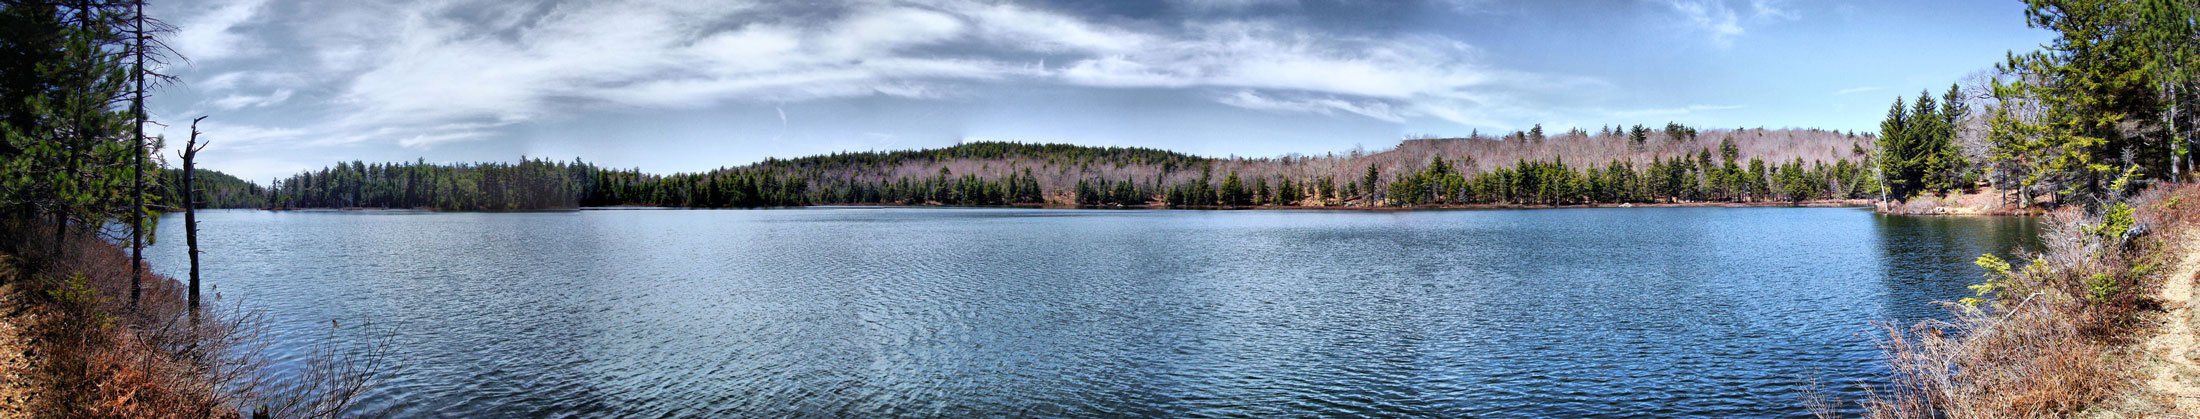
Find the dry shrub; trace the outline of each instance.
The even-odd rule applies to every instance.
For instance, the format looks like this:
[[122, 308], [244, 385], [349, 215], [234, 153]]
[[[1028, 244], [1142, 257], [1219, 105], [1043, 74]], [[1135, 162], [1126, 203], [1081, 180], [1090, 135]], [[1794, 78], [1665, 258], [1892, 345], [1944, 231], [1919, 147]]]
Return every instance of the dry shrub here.
[[1874, 418], [2021, 418], [2066, 416], [2103, 400], [2133, 379], [2112, 355], [2121, 349], [2081, 336], [2075, 319], [2046, 308], [2047, 304], [2029, 304], [2014, 307], [2002, 316], [1989, 316], [1963, 310], [1951, 321], [1928, 320], [1905, 328], [1888, 326], [1881, 345], [1889, 354], [1894, 381], [1886, 388], [1869, 387], [1868, 412]]
[[363, 394], [375, 384], [390, 352], [391, 332], [368, 325], [356, 329], [357, 336], [343, 336], [334, 326], [324, 340], [310, 349], [303, 368], [280, 383], [261, 383], [265, 395], [255, 408], [271, 417], [322, 418], [344, 417]]
[[1802, 377], [1806, 381], [1802, 391], [1802, 400], [1805, 408], [1814, 417], [1822, 419], [1831, 419], [1839, 417], [1839, 408], [1842, 404], [1839, 397], [1826, 391], [1818, 379], [1818, 375], [1814, 374]]
[[277, 417], [335, 417], [372, 383], [388, 340], [369, 340], [366, 346], [344, 346], [334, 340], [318, 347], [299, 377], [271, 377], [264, 368], [266, 319], [260, 312], [218, 299], [195, 310], [187, 306], [181, 282], [148, 273], [141, 277], [141, 299], [134, 308], [128, 300], [130, 283], [129, 260], [124, 251], [88, 232], [65, 233], [59, 246], [53, 245], [51, 230], [41, 225], [9, 224], [0, 228], [0, 252], [32, 257], [7, 259], [19, 274], [1, 281], [19, 281], [33, 313], [26, 328], [33, 335], [37, 370], [32, 378], [43, 389], [27, 408], [40, 417], [93, 418], [178, 418], [235, 417], [263, 411]]
[[[2130, 217], [2115, 215], [2113, 204], [2092, 215], [2078, 208], [2064, 208], [2047, 216], [2041, 252], [1995, 270], [1986, 284], [1994, 295], [1975, 307], [1949, 303], [1953, 316], [1948, 320], [1929, 320], [1910, 325], [1885, 325], [1881, 343], [1893, 375], [1891, 385], [1872, 389], [1866, 408], [1873, 418], [2022, 418], [2067, 416], [2091, 409], [2137, 383], [2133, 343], [2146, 332], [2145, 315], [2160, 311], [2160, 302], [2153, 297], [2181, 244], [2176, 238], [2200, 220], [2200, 189], [2192, 185], [2164, 185], [2125, 201]], [[1981, 265], [1993, 265], [1990, 258], [1981, 257]]]
[[[44, 243], [11, 243], [17, 254], [37, 249], [49, 249], [19, 271], [36, 272], [25, 279], [35, 320], [26, 327], [35, 338], [39, 361], [34, 380], [48, 388], [30, 409], [48, 417], [208, 417], [226, 415], [238, 397], [217, 379], [234, 368], [220, 368], [231, 355], [230, 347], [247, 328], [230, 318], [209, 316], [196, 324], [181, 320], [186, 309], [176, 295], [173, 281], [148, 275], [137, 310], [130, 308], [128, 258], [119, 249], [88, 234], [69, 234], [59, 247]], [[35, 234], [11, 234], [17, 238], [52, 238], [38, 228], [13, 230], [34, 230]]]

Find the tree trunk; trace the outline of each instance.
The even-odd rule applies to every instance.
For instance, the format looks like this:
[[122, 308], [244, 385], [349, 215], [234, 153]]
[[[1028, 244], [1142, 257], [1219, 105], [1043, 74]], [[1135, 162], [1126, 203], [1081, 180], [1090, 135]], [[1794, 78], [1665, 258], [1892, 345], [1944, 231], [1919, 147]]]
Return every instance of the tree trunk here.
[[143, 176], [145, 145], [143, 131], [145, 122], [144, 101], [145, 42], [143, 4], [141, 0], [136, 2], [134, 12], [136, 49], [133, 53], [136, 61], [134, 68], [135, 92], [133, 100], [133, 112], [136, 118], [133, 154], [133, 184], [132, 191], [134, 203], [131, 213], [131, 284], [130, 307], [135, 309], [140, 299], [143, 264], [142, 254], [143, 246], [143, 214], [145, 210]]
[[182, 191], [185, 214], [185, 222], [186, 242], [189, 260], [189, 284], [188, 305], [194, 314], [199, 306], [201, 289], [199, 251], [196, 238], [197, 225], [195, 220], [196, 190], [193, 176], [195, 167], [192, 158], [195, 153], [187, 152], [183, 162], [184, 169], [182, 173]]
[[200, 253], [196, 238], [197, 226], [195, 218], [196, 196], [195, 177], [195, 157], [197, 152], [206, 146], [196, 141], [200, 133], [195, 125], [206, 117], [202, 117], [192, 120], [191, 135], [185, 147], [180, 153], [183, 166], [181, 192], [185, 214], [185, 224], [186, 242], [189, 261], [189, 281], [188, 306], [194, 319], [198, 312], [201, 292], [200, 265]]

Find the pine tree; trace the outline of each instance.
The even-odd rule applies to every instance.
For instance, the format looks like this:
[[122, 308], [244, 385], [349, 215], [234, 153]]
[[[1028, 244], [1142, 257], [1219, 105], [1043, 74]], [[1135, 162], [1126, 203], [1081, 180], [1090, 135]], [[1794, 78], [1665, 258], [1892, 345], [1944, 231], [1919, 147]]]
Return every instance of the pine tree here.
[[1989, 136], [1996, 145], [1997, 164], [2017, 163], [2027, 173], [2021, 182], [2026, 188], [2041, 180], [2062, 182], [2064, 192], [2091, 197], [2107, 197], [2106, 179], [2133, 167], [2144, 177], [2165, 178], [2175, 172], [2176, 154], [2190, 154], [2195, 135], [2193, 119], [2194, 90], [2200, 89], [2192, 64], [2200, 54], [2192, 39], [2200, 39], [2200, 6], [2180, 1], [2028, 0], [2027, 19], [2029, 26], [2055, 31], [2058, 35], [2040, 51], [2011, 57], [1997, 69], [2016, 76], [2007, 83], [1996, 82], [1996, 97], [2033, 101], [2044, 111], [2026, 118], [1997, 113]]
[[[1377, 191], [1377, 187], [1379, 180], [1379, 172], [1374, 164], [1370, 164], [1366, 170], [1362, 180], [1362, 192], [1367, 195], [1374, 195]], [[1373, 200], [1371, 196], [1368, 205], [1373, 205]]]

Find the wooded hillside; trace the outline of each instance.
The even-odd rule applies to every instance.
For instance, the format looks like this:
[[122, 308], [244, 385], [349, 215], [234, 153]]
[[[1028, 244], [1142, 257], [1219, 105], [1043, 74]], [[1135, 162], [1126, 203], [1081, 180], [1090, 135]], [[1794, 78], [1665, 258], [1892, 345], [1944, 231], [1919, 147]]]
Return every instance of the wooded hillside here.
[[279, 180], [253, 204], [234, 199], [209, 199], [210, 205], [228, 207], [353, 207], [506, 210], [626, 205], [705, 207], [751, 207], [825, 204], [1175, 206], [1385, 206], [1477, 203], [1562, 204], [1608, 202], [1752, 201], [1871, 197], [1879, 191], [1868, 164], [1875, 137], [1814, 129], [1702, 129], [1672, 124], [1654, 130], [1640, 126], [1545, 134], [1540, 127], [1499, 137], [1412, 138], [1389, 150], [1252, 158], [1210, 158], [1154, 149], [978, 141], [940, 149], [847, 153], [768, 161], [702, 172], [665, 175], [596, 166], [577, 159], [569, 162], [524, 158], [517, 163], [431, 164], [421, 161], [389, 164], [345, 163]]

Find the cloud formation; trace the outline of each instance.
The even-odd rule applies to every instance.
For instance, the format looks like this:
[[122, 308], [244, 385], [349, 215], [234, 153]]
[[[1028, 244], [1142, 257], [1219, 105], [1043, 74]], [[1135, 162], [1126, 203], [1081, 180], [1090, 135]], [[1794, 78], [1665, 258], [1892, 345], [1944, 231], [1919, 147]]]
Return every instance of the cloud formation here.
[[[1477, 48], [1442, 37], [1412, 34], [1338, 34], [1257, 17], [1115, 22], [1022, 4], [963, 0], [896, 2], [739, 3], [678, 1], [604, 2], [568, 1], [524, 5], [497, 1], [452, 0], [391, 4], [312, 3], [287, 31], [316, 57], [311, 66], [221, 73], [198, 81], [204, 91], [223, 94], [205, 100], [203, 107], [228, 110], [274, 106], [306, 99], [332, 106], [330, 116], [303, 130], [317, 142], [392, 141], [404, 147], [428, 147], [480, 138], [500, 127], [605, 111], [702, 108], [725, 102], [784, 102], [873, 95], [925, 99], [956, 97], [986, 84], [1011, 83], [1097, 88], [1219, 89], [1215, 103], [1255, 110], [1353, 115], [1396, 124], [1410, 117], [1430, 117], [1462, 124], [1488, 124], [1498, 114], [1523, 114], [1528, 103], [1494, 98], [1525, 90], [1597, 83], [1589, 79], [1546, 76], [1494, 69], [1477, 61]], [[239, 0], [189, 19], [177, 49], [204, 62], [276, 55], [233, 31], [267, 6], [258, 0]], [[1185, 7], [1207, 10], [1279, 6], [1278, 1], [1186, 1]], [[302, 92], [300, 85], [336, 87]]]
[[1861, 86], [1842, 89], [1834, 92], [1833, 95], [1847, 95], [1882, 90], [1886, 88], [1883, 86]]
[[217, 61], [241, 55], [259, 52], [248, 37], [238, 31], [238, 27], [259, 14], [266, 0], [232, 0], [216, 4], [211, 8], [185, 18], [179, 23], [177, 30], [169, 40], [170, 45], [184, 54], [185, 58], [205, 62]]
[[[154, 97], [154, 117], [171, 121], [211, 114], [206, 131], [220, 140], [211, 156], [254, 162], [261, 174], [333, 158], [461, 161], [547, 155], [689, 170], [895, 143], [926, 147], [974, 137], [1160, 147], [1220, 155], [1316, 151], [1413, 132], [1451, 134], [1630, 123], [1860, 124], [1836, 111], [1870, 95], [1825, 95], [1830, 86], [1906, 86], [1896, 67], [1844, 68], [1797, 57], [1791, 52], [1864, 48], [1839, 25], [1780, 25], [1818, 15], [1839, 19], [1834, 6], [1779, 0], [1631, 0], [1620, 2], [1507, 2], [1488, 0], [1158, 0], [1132, 3], [1055, 0], [820, 0], [806, 1], [582, 0], [203, 0], [149, 5], [182, 29], [170, 41], [189, 61], [169, 70], [185, 82]], [[1975, 26], [1918, 25], [1896, 12], [1872, 24], [1975, 31]], [[1747, 103], [1745, 110], [1703, 103]]]
[[1800, 15], [1782, 4], [1781, 0], [1751, 0], [1747, 1], [1749, 12], [1746, 19], [1724, 0], [1661, 0], [1664, 4], [1676, 12], [1692, 29], [1707, 34], [1712, 43], [1723, 48], [1732, 46], [1735, 40], [1746, 33], [1745, 24], [1758, 25], [1773, 22], [1799, 19]]

